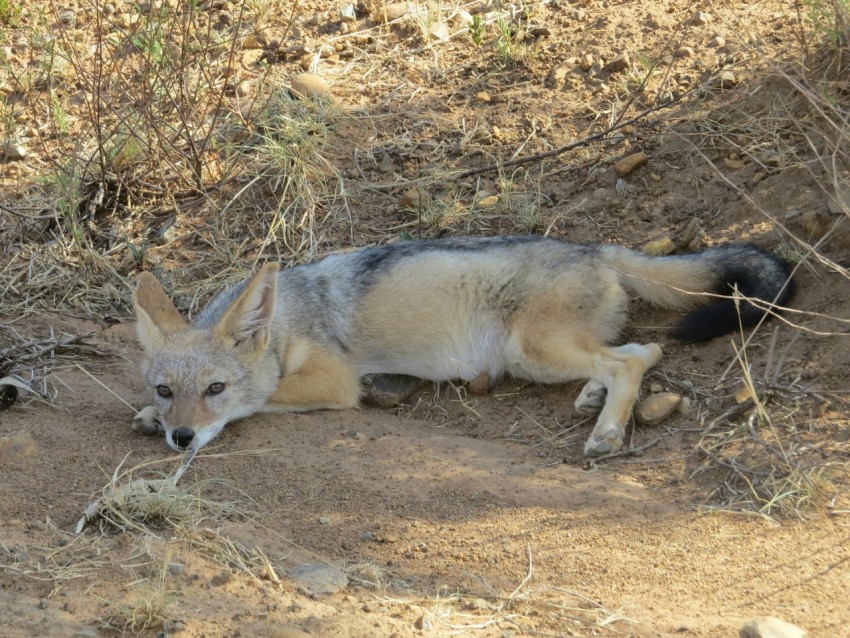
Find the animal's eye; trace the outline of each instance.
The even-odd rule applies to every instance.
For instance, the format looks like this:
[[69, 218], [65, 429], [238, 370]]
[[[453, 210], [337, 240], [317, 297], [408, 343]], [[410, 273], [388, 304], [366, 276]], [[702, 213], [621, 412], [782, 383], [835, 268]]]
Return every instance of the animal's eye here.
[[172, 398], [172, 391], [169, 386], [163, 385], [157, 385], [155, 389], [158, 395], [163, 398]]
[[225, 384], [221, 382], [214, 382], [208, 387], [207, 392], [208, 395], [216, 395], [221, 393], [225, 388]]

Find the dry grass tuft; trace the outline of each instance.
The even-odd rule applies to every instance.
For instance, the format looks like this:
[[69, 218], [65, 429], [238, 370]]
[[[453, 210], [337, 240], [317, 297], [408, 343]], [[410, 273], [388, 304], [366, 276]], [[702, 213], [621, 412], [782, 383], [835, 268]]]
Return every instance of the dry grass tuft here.
[[162, 529], [187, 528], [195, 527], [208, 517], [221, 518], [244, 517], [245, 513], [237, 502], [221, 502], [208, 499], [200, 495], [203, 489], [214, 485], [223, 486], [228, 484], [221, 480], [200, 480], [180, 487], [177, 483], [195, 456], [191, 454], [185, 457], [179, 467], [171, 474], [156, 473], [156, 479], [140, 475], [171, 460], [154, 461], [123, 469], [124, 461], [117, 467], [97, 498], [87, 507], [77, 526], [77, 533], [81, 533], [88, 524], [97, 522], [102, 532], [117, 531], [156, 536]]
[[126, 585], [127, 592], [118, 600], [104, 600], [107, 610], [103, 623], [105, 627], [125, 633], [140, 634], [148, 630], [162, 628], [166, 630], [174, 625], [176, 607], [178, 600], [178, 591], [169, 584], [170, 556], [167, 552], [161, 560], [153, 555], [147, 563], [137, 564], [135, 569], [144, 568], [149, 573]]
[[[770, 56], [742, 32], [736, 35], [762, 67], [754, 83], [743, 90], [735, 90], [698, 125], [700, 135], [691, 139], [693, 153], [708, 162], [779, 234], [783, 254], [798, 272], [820, 277], [827, 272], [850, 280], [850, 273], [831, 254], [850, 224], [850, 182], [846, 176], [850, 162], [850, 85], [847, 81], [850, 62], [850, 6], [843, 0], [806, 3], [797, 8], [797, 43], [781, 60]], [[713, 390], [714, 398], [735, 397], [732, 407], [719, 415], [702, 417], [706, 427], [697, 448], [704, 461], [694, 474], [713, 471], [722, 478], [711, 498], [711, 507], [772, 517], [804, 517], [816, 506], [825, 504], [848, 478], [827, 414], [830, 405], [847, 403], [839, 393], [812, 390], [812, 383], [784, 363], [801, 335], [826, 337], [846, 335], [847, 318], [788, 308], [778, 319], [792, 329], [781, 350], [778, 327], [765, 347], [764, 327], [758, 327], [735, 351], [735, 359]], [[727, 175], [729, 163], [756, 167], [759, 182], [775, 175], [794, 175], [794, 179], [820, 193], [825, 210], [787, 211], [783, 217], [761, 205], [749, 192], [750, 185], [737, 183]], [[747, 21], [730, 12], [726, 23], [743, 27]], [[762, 373], [756, 374], [756, 360], [764, 361]], [[754, 348], [765, 348], [754, 360]]]
[[720, 470], [723, 479], [708, 499], [713, 503], [707, 508], [754, 513], [768, 517], [803, 518], [812, 510], [824, 505], [837, 491], [833, 479], [841, 481], [848, 479], [846, 468], [836, 460], [841, 456], [840, 445], [829, 436], [829, 425], [819, 424], [831, 402], [847, 403], [838, 395], [810, 390], [797, 372], [783, 372], [783, 362], [797, 338], [792, 338], [781, 353], [776, 352], [781, 328], [776, 328], [769, 348], [763, 373], [757, 375], [745, 348], [736, 351], [736, 360], [740, 368], [740, 379], [732, 379], [715, 389], [715, 395], [729, 393], [734, 399], [733, 407], [710, 420], [703, 414], [704, 427], [697, 449], [705, 460], [693, 475]]

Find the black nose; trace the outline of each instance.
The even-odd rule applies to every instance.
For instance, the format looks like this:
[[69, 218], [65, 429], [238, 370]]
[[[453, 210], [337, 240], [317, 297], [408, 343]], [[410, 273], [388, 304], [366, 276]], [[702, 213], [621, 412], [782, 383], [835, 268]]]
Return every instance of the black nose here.
[[194, 431], [188, 428], [181, 427], [172, 432], [172, 439], [177, 446], [182, 449], [186, 449], [190, 444], [194, 436]]

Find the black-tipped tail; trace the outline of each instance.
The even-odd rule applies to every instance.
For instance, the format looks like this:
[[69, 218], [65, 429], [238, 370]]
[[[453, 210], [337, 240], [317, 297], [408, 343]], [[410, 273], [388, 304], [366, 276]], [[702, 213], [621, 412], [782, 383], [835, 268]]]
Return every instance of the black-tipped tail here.
[[[735, 290], [743, 297], [755, 299], [768, 304], [786, 305], [794, 295], [795, 289], [789, 265], [779, 257], [758, 247], [750, 245], [731, 245], [713, 248], [693, 255], [695, 259], [708, 260], [713, 263], [717, 274], [715, 286], [711, 292], [724, 295], [732, 295]], [[722, 299], [697, 309], [688, 314], [673, 331], [673, 337], [686, 342], [703, 342], [756, 324], [766, 315], [765, 310], [744, 300]]]

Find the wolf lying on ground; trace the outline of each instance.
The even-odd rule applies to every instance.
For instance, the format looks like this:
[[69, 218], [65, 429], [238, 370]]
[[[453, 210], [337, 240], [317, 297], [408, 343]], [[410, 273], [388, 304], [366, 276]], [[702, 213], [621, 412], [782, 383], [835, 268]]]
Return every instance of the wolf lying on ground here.
[[315, 263], [279, 271], [277, 264], [266, 264], [252, 277], [222, 292], [188, 326], [152, 273], [141, 273], [134, 299], [139, 340], [144, 350], [143, 377], [155, 390], [154, 403], [138, 415], [150, 427], [158, 416], [169, 445], [177, 451], [199, 449], [216, 436], [229, 421], [263, 411], [296, 411], [353, 408], [361, 395], [361, 376], [372, 373], [397, 373], [433, 380], [499, 379], [505, 375], [549, 384], [589, 378], [575, 403], [580, 410], [601, 410], [584, 450], [587, 456], [619, 450], [644, 374], [663, 354], [657, 343], [610, 346], [626, 323], [629, 292], [666, 309], [703, 306], [691, 311], [673, 332], [682, 341], [704, 341], [758, 322], [765, 311], [746, 301], [695, 293], [739, 294], [782, 306], [794, 293], [788, 266], [776, 256], [750, 245], [723, 245], [690, 255], [653, 257], [615, 245], [580, 245], [543, 237], [525, 236], [402, 242], [332, 255]]

